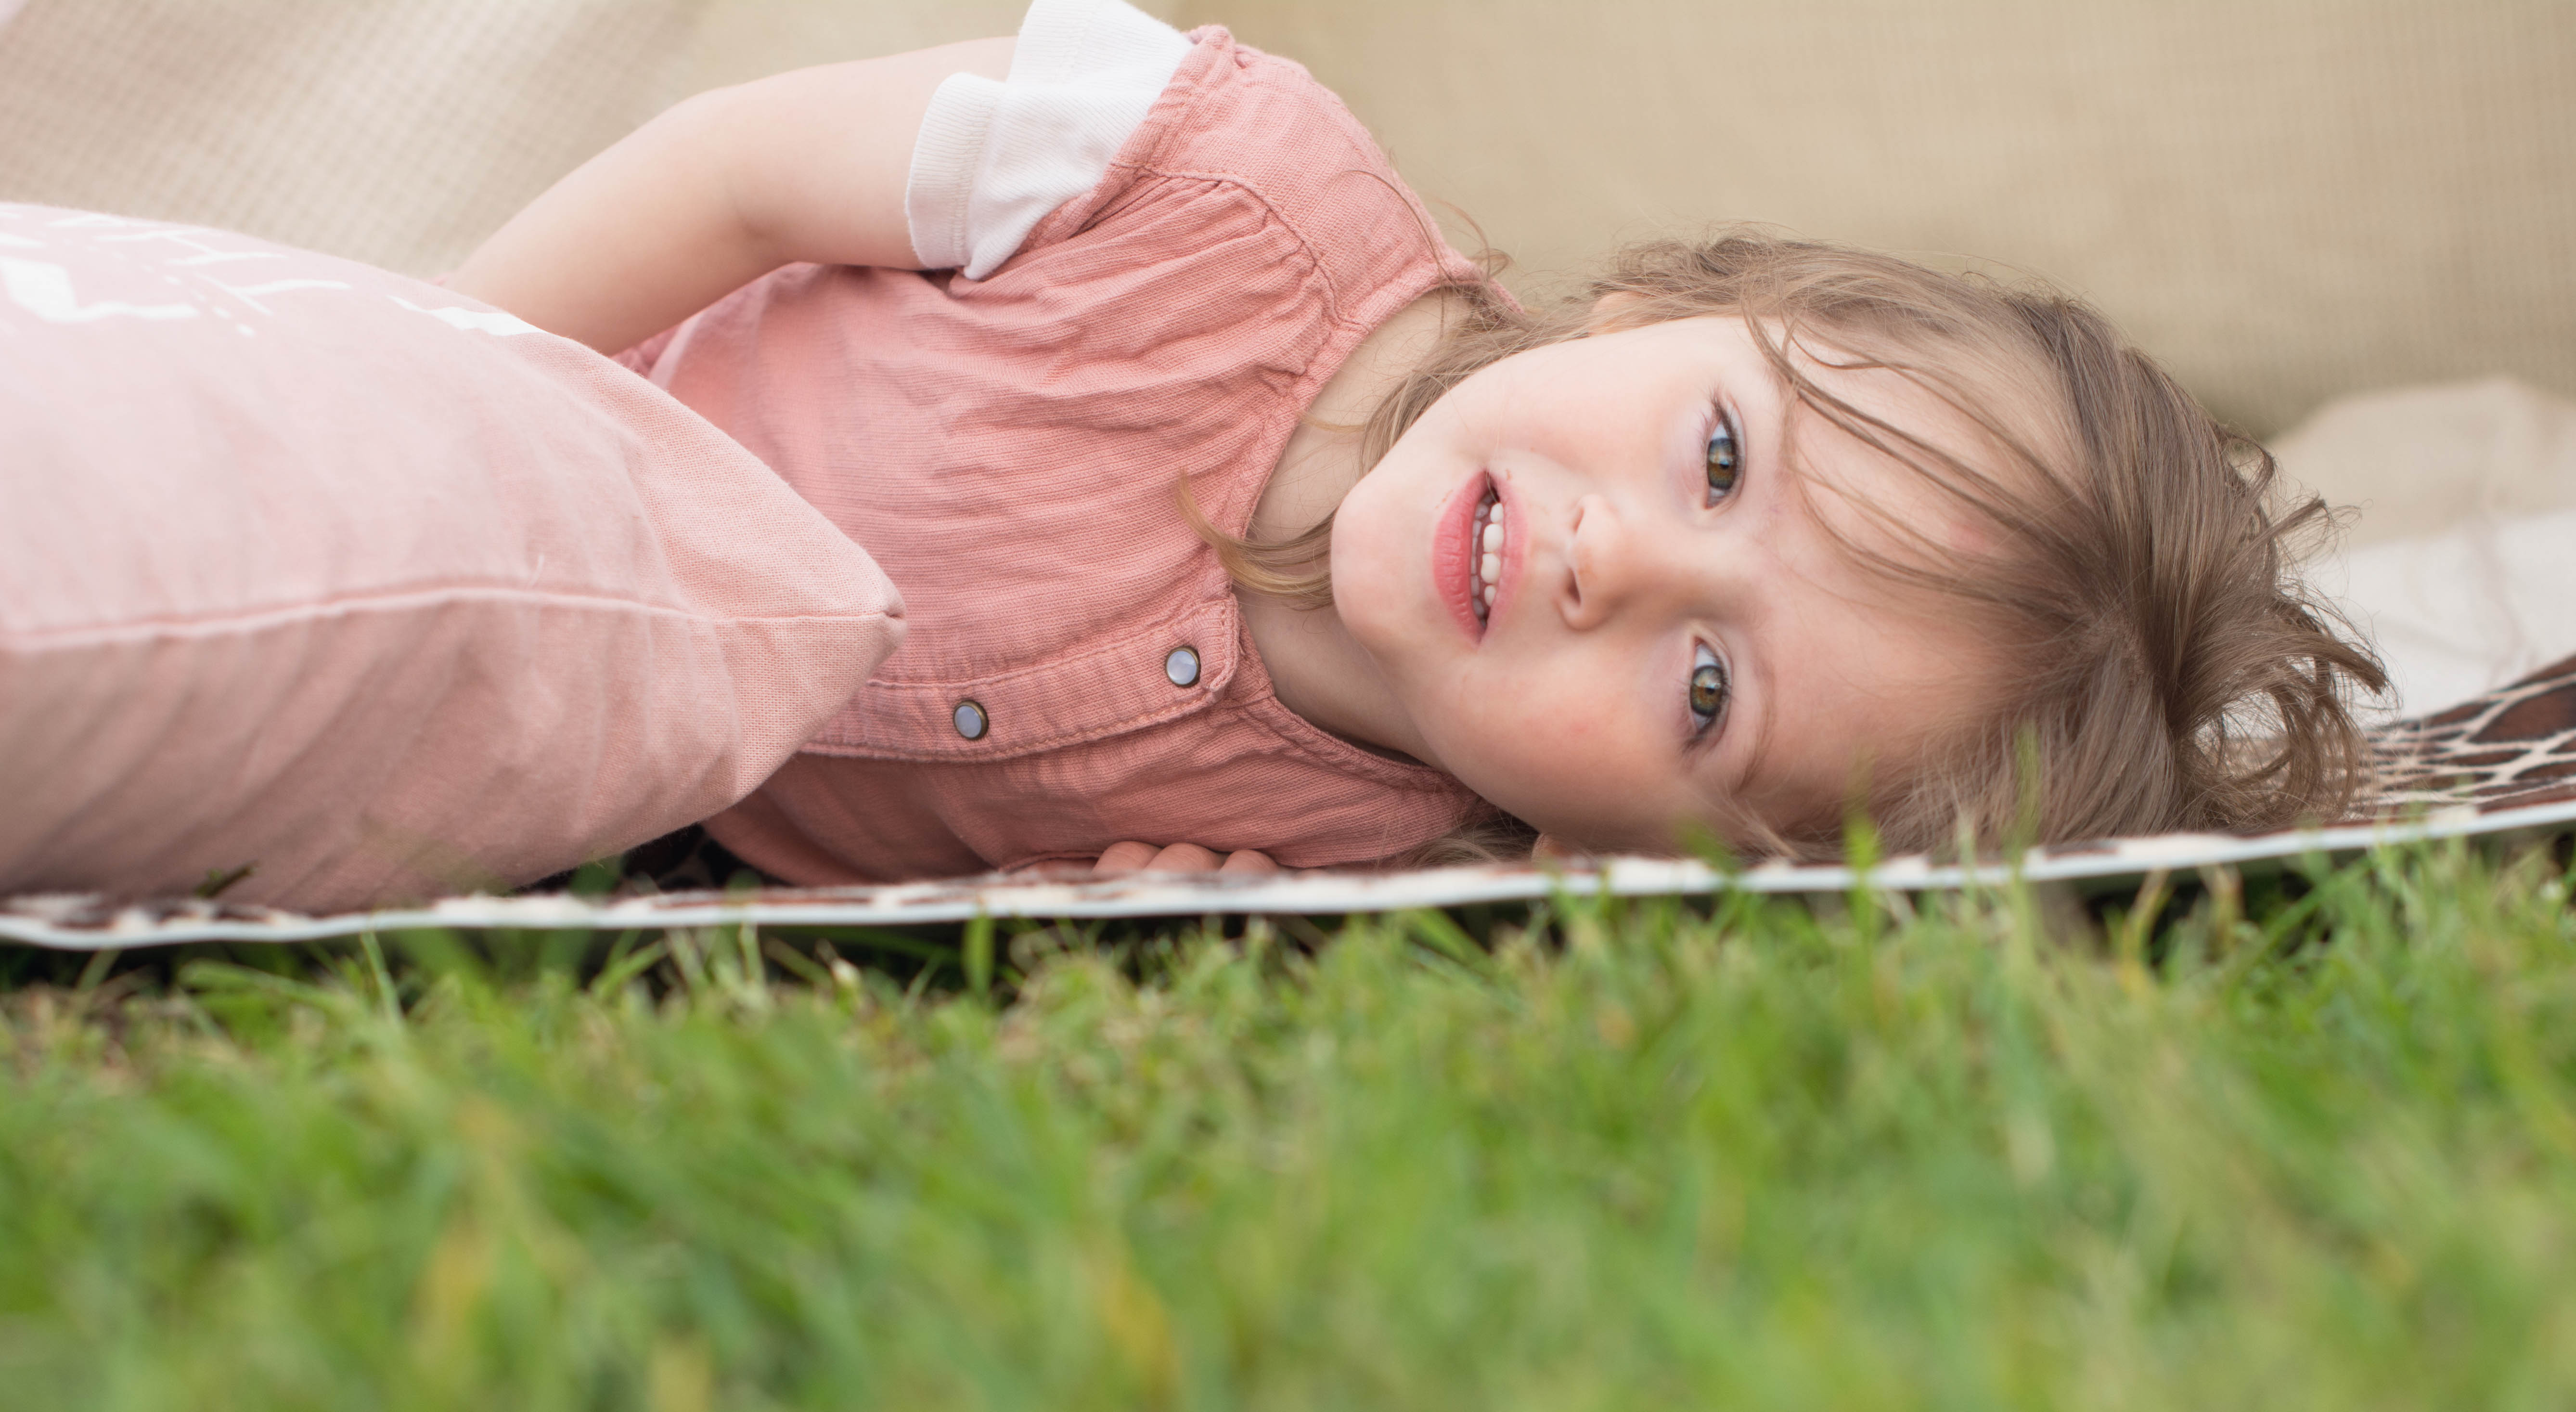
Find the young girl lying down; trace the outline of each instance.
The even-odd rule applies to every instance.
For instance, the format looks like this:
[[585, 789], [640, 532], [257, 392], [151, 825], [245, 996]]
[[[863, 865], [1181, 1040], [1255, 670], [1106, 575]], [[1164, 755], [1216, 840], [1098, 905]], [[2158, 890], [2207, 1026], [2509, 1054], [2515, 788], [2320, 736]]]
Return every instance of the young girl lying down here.
[[1704, 832], [1756, 853], [1829, 854], [1861, 813], [1900, 851], [2032, 831], [2043, 841], [2166, 829], [2259, 829], [2335, 813], [2364, 754], [2344, 698], [2380, 673], [2302, 601], [2282, 541], [2324, 507], [2272, 507], [2269, 457], [2220, 425], [2092, 311], [2062, 295], [1946, 275], [1882, 255], [1752, 233], [1626, 251], [1569, 307], [1529, 313], [1449, 245], [1355, 119], [1302, 69], [1207, 28], [1185, 36], [1113, 0], [1037, 0], [1018, 36], [788, 74], [685, 101], [569, 177], [499, 232], [449, 283], [626, 361], [745, 444], [879, 560], [907, 598], [910, 636], [848, 708], [760, 790], [707, 827], [748, 862], [794, 882], [880, 881], [1058, 861], [1269, 868], [1434, 860], [1488, 849], [1669, 850]]

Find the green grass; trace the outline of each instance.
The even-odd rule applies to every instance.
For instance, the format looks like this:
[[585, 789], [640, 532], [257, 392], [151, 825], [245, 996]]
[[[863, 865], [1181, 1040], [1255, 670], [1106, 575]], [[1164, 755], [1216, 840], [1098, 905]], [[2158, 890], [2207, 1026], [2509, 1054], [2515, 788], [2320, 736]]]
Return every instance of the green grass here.
[[606, 959], [565, 938], [444, 939], [118, 963], [0, 953], [0, 1396], [8, 1407], [1638, 1408], [1643, 1407], [2559, 1408], [2576, 1402], [2576, 932], [2557, 865], [2444, 850], [2372, 859], [2299, 885], [2198, 893], [2154, 918], [2068, 914], [2019, 895], [1880, 904], [1562, 905], [1525, 920], [1356, 919], [1316, 946], [1279, 933], [1003, 936], [986, 997], [966, 985], [953, 933], [920, 959], [843, 940], [843, 955], [718, 932]]

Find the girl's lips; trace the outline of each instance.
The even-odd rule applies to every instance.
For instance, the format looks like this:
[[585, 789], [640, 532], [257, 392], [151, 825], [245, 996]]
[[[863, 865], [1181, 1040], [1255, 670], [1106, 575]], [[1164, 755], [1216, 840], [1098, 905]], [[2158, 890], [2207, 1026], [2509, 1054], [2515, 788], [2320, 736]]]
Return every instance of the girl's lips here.
[[1473, 555], [1481, 554], [1481, 545], [1471, 543], [1476, 533], [1477, 509], [1494, 484], [1490, 475], [1480, 470], [1450, 496], [1436, 519], [1431, 559], [1435, 596], [1447, 606], [1471, 642], [1481, 642], [1488, 622], [1477, 614], [1470, 595], [1469, 572]]

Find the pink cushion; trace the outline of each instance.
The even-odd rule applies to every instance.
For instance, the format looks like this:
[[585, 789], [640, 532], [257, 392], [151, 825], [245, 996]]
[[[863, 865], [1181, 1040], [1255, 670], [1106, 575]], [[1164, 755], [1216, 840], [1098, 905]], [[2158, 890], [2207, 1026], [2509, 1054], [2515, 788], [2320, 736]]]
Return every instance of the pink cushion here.
[[255, 869], [224, 896], [322, 911], [526, 882], [697, 820], [744, 796], [849, 699], [901, 637], [901, 600], [870, 558], [740, 446], [616, 363], [443, 290], [358, 265], [224, 233], [25, 206], [0, 206], [0, 890], [184, 894], [215, 873]]

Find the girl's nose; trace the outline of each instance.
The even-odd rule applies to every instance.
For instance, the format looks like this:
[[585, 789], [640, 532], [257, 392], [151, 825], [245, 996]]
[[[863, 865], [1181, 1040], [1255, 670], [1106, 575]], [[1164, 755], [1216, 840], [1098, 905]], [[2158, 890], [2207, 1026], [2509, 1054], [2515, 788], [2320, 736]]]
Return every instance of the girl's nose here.
[[1597, 627], [1622, 611], [1652, 602], [1698, 600], [1719, 591], [1708, 561], [1707, 546], [1694, 540], [1681, 526], [1659, 524], [1651, 512], [1641, 515], [1610, 497], [1595, 493], [1579, 498], [1570, 516], [1558, 600], [1564, 623], [1578, 631]]
[[1569, 520], [1557, 603], [1566, 625], [1577, 630], [1591, 629], [1610, 618], [1628, 592], [1637, 572], [1632, 537], [1611, 500], [1599, 494], [1586, 494], [1576, 501]]

